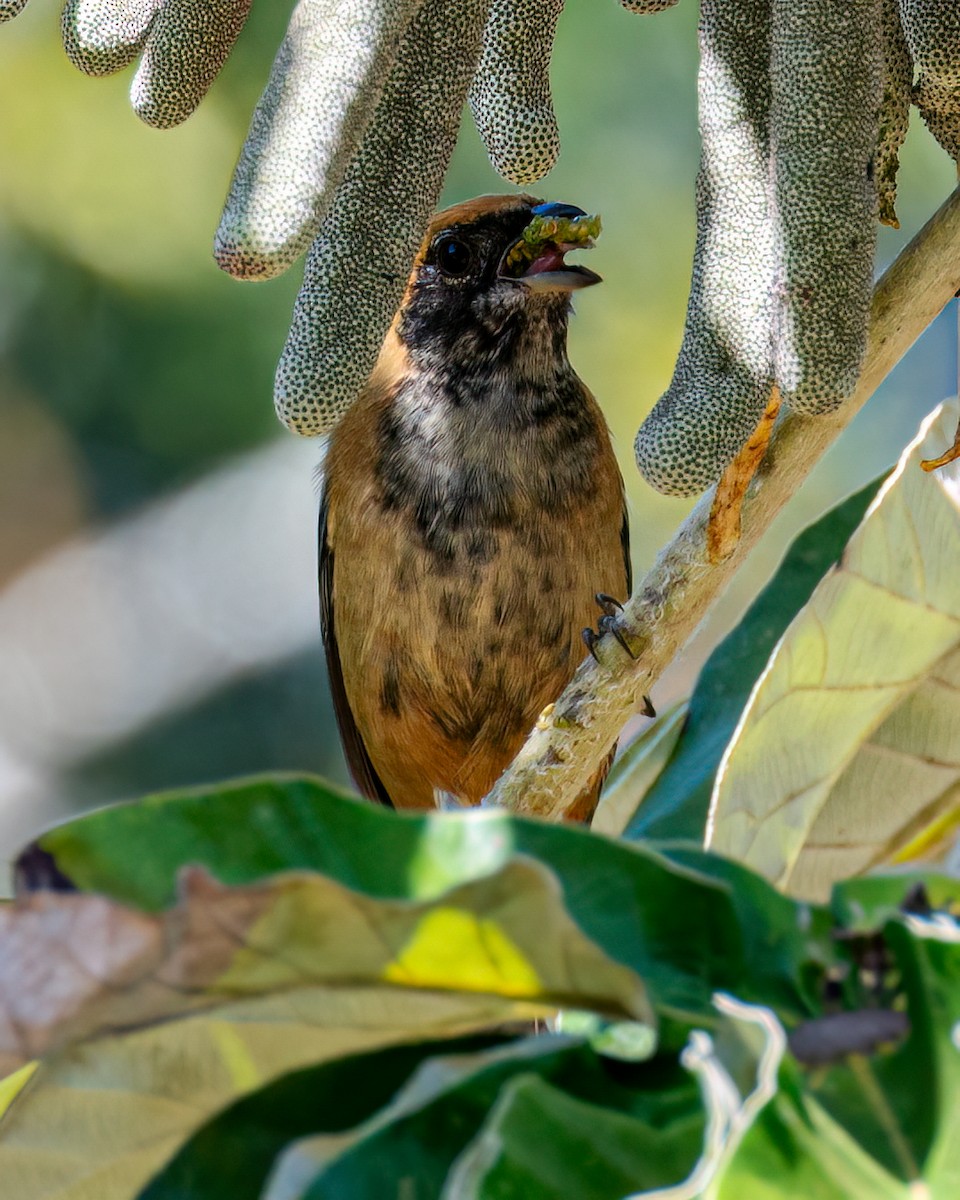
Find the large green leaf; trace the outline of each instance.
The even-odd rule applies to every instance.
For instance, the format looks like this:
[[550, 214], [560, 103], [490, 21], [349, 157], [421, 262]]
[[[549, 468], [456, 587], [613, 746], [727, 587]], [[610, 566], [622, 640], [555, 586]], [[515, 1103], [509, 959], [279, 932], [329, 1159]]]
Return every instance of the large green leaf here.
[[[473, 1139], [514, 1080], [536, 1078], [603, 1120], [620, 1115], [646, 1144], [657, 1143], [665, 1179], [681, 1177], [697, 1154], [703, 1123], [695, 1087], [674, 1064], [649, 1064], [633, 1074], [638, 1087], [626, 1083], [586, 1045], [571, 1045], [562, 1038], [542, 1036], [482, 1055], [428, 1061], [383, 1113], [348, 1139], [312, 1137], [292, 1145], [277, 1162], [264, 1200], [337, 1200], [344, 1196], [386, 1196], [401, 1178], [411, 1197], [438, 1198], [455, 1159]], [[552, 1139], [543, 1137], [540, 1144], [548, 1146]]]
[[[576, 1007], [642, 1020], [652, 1016], [641, 981], [633, 972], [609, 958], [578, 929], [565, 910], [556, 879], [544, 865], [519, 856], [487, 876], [461, 884], [433, 900], [414, 902], [369, 898], [316, 873], [290, 872], [237, 888], [223, 887], [199, 867], [184, 869], [181, 901], [163, 914], [145, 914], [95, 895], [34, 893], [0, 914], [0, 936], [5, 952], [0, 968], [0, 1072], [9, 1073], [34, 1057], [104, 1033], [132, 1029], [271, 994], [320, 996], [316, 1020], [323, 1024], [322, 992], [368, 988], [369, 998], [355, 1014], [370, 1028], [391, 1024], [383, 993], [403, 989], [501, 998], [504, 1019], [545, 1008]], [[16, 987], [25, 977], [34, 981], [31, 990]]]
[[[661, 1018], [660, 1050], [652, 1062], [603, 1065], [587, 1046], [564, 1050], [570, 1070], [540, 1070], [558, 1043], [548, 1038], [527, 1057], [505, 1050], [513, 1066], [469, 1061], [453, 1070], [430, 1057], [397, 1097], [371, 1117], [374, 1095], [357, 1083], [361, 1125], [298, 1141], [321, 1130], [300, 1120], [250, 1139], [251, 1178], [262, 1181], [271, 1155], [279, 1155], [274, 1184], [297, 1178], [304, 1194], [382, 1197], [385, 1169], [436, 1184], [494, 1118], [511, 1143], [500, 1164], [503, 1178], [523, 1178], [522, 1132], [537, 1106], [557, 1129], [596, 1107], [595, 1124], [609, 1133], [609, 1187], [621, 1186], [624, 1118], [664, 1133], [657, 1158], [695, 1152], [691, 1086], [678, 1085], [676, 1053], [694, 1025], [724, 1039], [713, 1001], [717, 990], [771, 1005], [789, 1026], [822, 1012], [825, 980], [856, 960], [846, 941], [833, 938], [831, 910], [782, 897], [747, 868], [691, 845], [628, 846], [576, 829], [519, 820], [502, 813], [405, 817], [363, 805], [309, 780], [257, 781], [102, 811], [44, 835], [23, 861], [23, 875], [66, 882], [67, 868], [87, 886], [108, 886], [115, 860], [126, 902], [87, 893], [27, 893], [0, 914], [7, 927], [0, 967], [0, 1013], [8, 1006], [7, 1043], [22, 1055], [52, 1049], [14, 1099], [0, 1128], [0, 1192], [26, 1200], [128, 1200], [184, 1145], [181, 1170], [196, 1153], [242, 1155], [245, 1125], [231, 1102], [269, 1086], [284, 1096], [283, 1073], [418, 1039], [456, 1037], [559, 1004], [630, 1017], [643, 1014], [642, 979]], [[863, 1118], [862, 1076], [843, 1062], [800, 1083], [806, 1112], [821, 1111], [880, 1173], [891, 1174], [877, 1120]], [[945, 1175], [952, 1169], [936, 1111], [923, 1126], [905, 1047], [873, 1061], [873, 1077], [919, 1165], [941, 1144]], [[914, 932], [899, 908], [912, 880], [900, 880], [901, 891], [838, 892], [833, 912]], [[896, 963], [905, 981], [892, 987], [919, 1015], [960, 952], [951, 942], [930, 968], [912, 969], [909, 950]], [[949, 1107], [940, 1057], [948, 1052], [949, 1034], [925, 1033], [919, 1018], [908, 1043], [915, 1064], [937, 1083], [936, 1107]], [[128, 861], [130, 844], [143, 854], [152, 842], [164, 871], [146, 872], [148, 910], [128, 906], [138, 880]], [[192, 859], [217, 868], [222, 853], [233, 886], [215, 883]], [[850, 1004], [869, 1001], [869, 986], [851, 975]], [[186, 896], [170, 910], [160, 906], [180, 876]], [[317, 1076], [318, 1087], [347, 1086], [345, 1070]], [[734, 1105], [729, 1146], [750, 1126]], [[502, 1089], [519, 1075], [534, 1076], [513, 1099]], [[720, 1182], [726, 1162], [713, 1152], [704, 1160]], [[31, 962], [37, 968], [28, 1003], [20, 998]], [[318, 1121], [337, 1095], [329, 1089], [317, 1103]], [[434, 1139], [442, 1111], [450, 1115], [449, 1133]], [[175, 1186], [177, 1163], [155, 1185]], [[222, 850], [214, 840], [229, 817]], [[315, 858], [328, 875], [309, 872]], [[399, 895], [384, 895], [383, 878]], [[548, 1139], [542, 1153], [560, 1153]]]
[[890, 1174], [813, 1099], [791, 1088], [781, 1090], [752, 1126], [710, 1197], [714, 1200], [790, 1200], [801, 1197], [822, 1200], [912, 1200], [910, 1188]]
[[[501, 813], [405, 817], [360, 803], [311, 780], [256, 781], [103, 810], [45, 834], [20, 861], [23, 882], [75, 882], [108, 894], [27, 892], [5, 913], [8, 980], [0, 968], [0, 1001], [14, 1018], [5, 1026], [9, 1066], [44, 1051], [48, 1056], [14, 1100], [0, 1129], [0, 1194], [78, 1200], [124, 1200], [201, 1125], [233, 1100], [295, 1068], [413, 1039], [456, 1036], [557, 1004], [642, 1016], [642, 979], [661, 1018], [661, 1045], [679, 1048], [691, 1023], [713, 1023], [712, 994], [719, 987], [769, 1002], [791, 1022], [816, 1012], [818, 981], [833, 955], [826, 915], [783, 898], [744, 869], [692, 849], [668, 857], [647, 847], [618, 844], [583, 830], [520, 820]], [[184, 869], [193, 894], [166, 911]], [[227, 878], [222, 886], [203, 873], [204, 865]], [[21, 983], [39, 963], [27, 996]], [[303, 873], [315, 865], [326, 877]]]
[[488, 875], [421, 902], [369, 898], [314, 873], [288, 873], [232, 889], [218, 884], [197, 866], [185, 872], [183, 899], [171, 910], [150, 915], [93, 895], [35, 892], [1, 913], [4, 955], [0, 963], [0, 1059], [9, 1071], [37, 1053], [49, 1056], [10, 1104], [0, 1127], [0, 1196], [81, 1200], [126, 1200], [208, 1116], [251, 1088], [295, 1067], [413, 1038], [448, 1036], [543, 1014], [560, 1004], [642, 1017], [646, 1006], [640, 979], [585, 938], [566, 914], [555, 878], [543, 865], [517, 857]]
[[699, 675], [682, 731], [664, 768], [652, 782], [648, 780], [647, 759], [660, 751], [663, 739], [655, 736], [660, 720], [626, 751], [615, 771], [618, 807], [627, 806], [622, 794], [633, 782], [635, 815], [625, 831], [629, 838], [702, 838], [716, 772], [756, 682], [789, 622], [808, 600], [826, 571], [837, 562], [847, 541], [879, 489], [879, 478], [829, 511], [795, 538], [778, 570], [735, 627], [714, 650]]
[[437, 996], [398, 991], [384, 1007], [384, 1023], [371, 1029], [358, 1022], [357, 1013], [363, 1011], [365, 988], [323, 996], [324, 1025], [317, 1022], [309, 997], [274, 996], [114, 1037], [106, 1037], [69, 1048], [39, 1064], [6, 1113], [0, 1128], [0, 1195], [25, 1200], [128, 1200], [177, 1150], [198, 1125], [237, 1098], [291, 1070], [378, 1047], [419, 1039], [433, 1029], [437, 1036], [452, 1038], [496, 1024], [503, 1009], [495, 1002], [455, 995]]
[[[960, 1194], [960, 1144], [956, 1135], [960, 1122], [960, 985], [960, 928], [953, 920], [940, 916], [927, 919], [912, 917], [887, 923], [886, 935], [905, 976], [911, 999], [910, 1010], [914, 1038], [929, 1052], [922, 1058], [915, 1056], [912, 1080], [903, 1072], [900, 1089], [911, 1086], [922, 1093], [912, 1098], [934, 1114], [932, 1143], [923, 1163], [923, 1176], [929, 1186], [931, 1200], [950, 1200]], [[894, 1092], [890, 1096], [891, 1107], [899, 1112], [908, 1098]], [[923, 1080], [922, 1089], [917, 1089], [917, 1079]]]
[[827, 898], [832, 883], [882, 862], [915, 840], [922, 829], [960, 821], [960, 463], [930, 475], [919, 470], [919, 461], [953, 438], [960, 406], [951, 400], [928, 417], [849, 542], [838, 566], [829, 572], [788, 629], [758, 683], [728, 745], [713, 790], [707, 843], [720, 852], [742, 860], [784, 889], [810, 898]]
[[436, 1054], [470, 1056], [490, 1047], [493, 1040], [490, 1036], [460, 1041], [414, 1043], [351, 1056], [294, 1071], [234, 1102], [201, 1127], [141, 1193], [142, 1200], [258, 1200], [277, 1155], [294, 1139], [321, 1132], [339, 1135], [371, 1118], [391, 1102], [396, 1092], [422, 1063]]
[[[520, 1075], [503, 1089], [480, 1136], [453, 1170], [442, 1196], [458, 1200], [560, 1200], [575, 1196], [580, 1200], [619, 1200], [631, 1190], [661, 1186], [682, 1180], [692, 1164], [687, 1138], [654, 1128], [625, 1114], [578, 1100], [534, 1074]], [[320, 1196], [307, 1193], [303, 1200], [320, 1200]]]
[[[565, 907], [580, 929], [611, 957], [632, 968], [644, 980], [655, 1008], [689, 1021], [711, 1020], [713, 991], [724, 988], [798, 1018], [811, 1012], [810, 965], [821, 964], [830, 954], [825, 928], [805, 933], [810, 914], [778, 901], [772, 889], [746, 872], [713, 866], [711, 857], [672, 862], [651, 846], [618, 844], [579, 828], [551, 825], [490, 811], [461, 814], [401, 815], [348, 798], [315, 779], [254, 779], [101, 810], [43, 834], [22, 859], [32, 877], [60, 879], [152, 910], [171, 902], [178, 870], [188, 863], [204, 864], [227, 883], [244, 885], [280, 869], [312, 868], [367, 896], [424, 899], [493, 871], [521, 852], [546, 864], [559, 880]], [[769, 910], [776, 914], [776, 936], [767, 936]], [[748, 970], [744, 939], [751, 940], [755, 954]]]

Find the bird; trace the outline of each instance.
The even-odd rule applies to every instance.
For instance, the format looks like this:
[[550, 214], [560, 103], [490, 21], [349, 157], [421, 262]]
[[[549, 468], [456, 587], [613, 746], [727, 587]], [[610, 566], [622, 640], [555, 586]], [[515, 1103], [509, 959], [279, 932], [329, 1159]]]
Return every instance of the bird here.
[[[322, 473], [319, 534], [319, 583], [322, 634], [335, 713], [348, 766], [364, 796], [400, 810], [478, 806], [513, 758], [541, 713], [569, 682], [587, 647], [593, 651], [596, 604], [604, 611], [598, 628], [615, 631], [614, 615], [631, 588], [628, 523], [622, 478], [601, 409], [568, 360], [566, 340], [573, 293], [602, 281], [596, 273], [563, 258], [571, 249], [590, 248], [600, 220], [577, 207], [516, 194], [479, 197], [446, 209], [432, 218], [375, 366], [364, 388], [332, 433]], [[594, 812], [608, 761], [568, 811], [569, 820], [587, 821]]]

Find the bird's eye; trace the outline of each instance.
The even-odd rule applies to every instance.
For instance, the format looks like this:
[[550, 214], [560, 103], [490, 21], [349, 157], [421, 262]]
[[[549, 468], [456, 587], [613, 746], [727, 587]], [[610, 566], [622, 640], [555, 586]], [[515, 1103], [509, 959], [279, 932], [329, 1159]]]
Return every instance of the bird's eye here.
[[436, 253], [438, 265], [443, 273], [450, 276], [462, 276], [470, 269], [473, 257], [469, 246], [459, 238], [453, 237], [444, 237], [437, 242]]

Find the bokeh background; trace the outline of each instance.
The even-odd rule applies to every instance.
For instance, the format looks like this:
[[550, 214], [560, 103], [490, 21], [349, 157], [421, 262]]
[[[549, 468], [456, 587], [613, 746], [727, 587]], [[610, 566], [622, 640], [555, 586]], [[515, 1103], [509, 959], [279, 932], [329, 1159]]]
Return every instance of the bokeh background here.
[[[240, 284], [217, 271], [209, 250], [231, 170], [292, 5], [259, 0], [224, 72], [197, 113], [180, 129], [159, 133], [140, 124], [125, 102], [130, 72], [108, 79], [85, 79], [69, 65], [60, 47], [54, 0], [34, 0], [0, 35], [0, 864], [45, 823], [78, 809], [152, 791], [269, 769], [310, 770], [347, 782], [325, 682], [315, 611], [315, 469], [322, 449], [283, 432], [272, 414], [271, 383], [300, 273], [267, 283]], [[681, 334], [694, 236], [696, 4], [691, 0], [653, 18], [630, 15], [613, 0], [575, 0], [562, 16], [552, 78], [564, 145], [560, 163], [536, 191], [603, 214], [605, 232], [590, 262], [607, 280], [581, 299], [571, 338], [571, 357], [605, 407], [626, 478], [632, 511], [635, 570], [642, 573], [691, 505], [657, 496], [638, 477], [630, 450], [637, 425], [669, 380]], [[705, 654], [773, 568], [792, 532], [890, 464], [929, 408], [956, 388], [956, 314], [948, 311], [931, 328], [831, 452], [655, 697], [661, 706], [688, 689]], [[879, 265], [887, 263], [949, 193], [955, 172], [915, 116], [901, 169], [900, 231], [881, 231]], [[508, 189], [491, 170], [467, 114], [444, 200]]]

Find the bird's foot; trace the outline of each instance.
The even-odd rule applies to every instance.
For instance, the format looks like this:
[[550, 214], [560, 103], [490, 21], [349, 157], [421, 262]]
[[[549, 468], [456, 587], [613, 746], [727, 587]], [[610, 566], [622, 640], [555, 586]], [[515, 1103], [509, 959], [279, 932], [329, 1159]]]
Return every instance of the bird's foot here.
[[588, 627], [583, 630], [582, 635], [585, 645], [595, 660], [599, 661], [595, 648], [600, 639], [608, 634], [613, 635], [632, 660], [637, 657], [619, 626], [619, 617], [623, 610], [623, 605], [613, 597], [605, 593], [600, 592], [595, 595], [595, 600], [602, 614], [598, 620], [596, 631]]
[[[600, 640], [608, 634], [612, 635], [632, 660], [636, 660], [637, 655], [627, 640], [620, 626], [620, 616], [624, 606], [614, 597], [602, 592], [595, 595], [596, 602], [602, 614], [598, 620], [596, 630], [589, 627], [583, 629], [582, 634], [583, 641], [593, 658], [599, 663], [596, 647]], [[644, 704], [643, 715], [652, 717], [657, 714], [648, 696], [643, 696]]]

